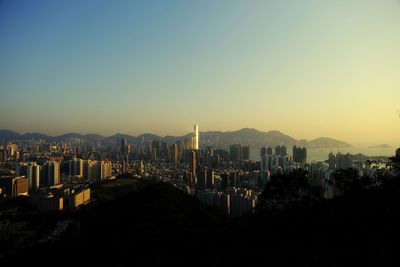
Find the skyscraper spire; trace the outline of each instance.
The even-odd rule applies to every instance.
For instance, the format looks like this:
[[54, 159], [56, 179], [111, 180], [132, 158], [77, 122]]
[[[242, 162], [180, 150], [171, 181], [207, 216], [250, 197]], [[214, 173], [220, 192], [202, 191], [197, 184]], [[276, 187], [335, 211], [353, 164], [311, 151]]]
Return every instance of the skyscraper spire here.
[[194, 141], [193, 148], [197, 150], [199, 149], [199, 137], [198, 126], [196, 123], [194, 126]]

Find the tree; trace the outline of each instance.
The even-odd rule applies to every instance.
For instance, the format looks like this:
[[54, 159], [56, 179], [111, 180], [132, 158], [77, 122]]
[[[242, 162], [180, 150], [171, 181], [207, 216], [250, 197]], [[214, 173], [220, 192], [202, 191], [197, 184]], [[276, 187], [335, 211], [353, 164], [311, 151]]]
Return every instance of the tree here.
[[400, 155], [395, 155], [397, 156], [390, 157], [389, 160], [389, 164], [388, 164], [392, 169], [395, 175], [400, 175]]
[[302, 201], [303, 197], [310, 193], [310, 185], [307, 171], [300, 169], [296, 169], [289, 173], [281, 173], [273, 175], [266, 185], [258, 200], [257, 207], [257, 211], [277, 211], [298, 204]]
[[357, 190], [361, 188], [361, 184], [360, 177], [358, 174], [357, 170], [353, 168], [349, 168], [345, 169], [341, 169], [335, 170], [332, 174], [330, 181], [329, 179], [329, 184], [335, 188], [335, 189], [340, 191], [344, 193]]

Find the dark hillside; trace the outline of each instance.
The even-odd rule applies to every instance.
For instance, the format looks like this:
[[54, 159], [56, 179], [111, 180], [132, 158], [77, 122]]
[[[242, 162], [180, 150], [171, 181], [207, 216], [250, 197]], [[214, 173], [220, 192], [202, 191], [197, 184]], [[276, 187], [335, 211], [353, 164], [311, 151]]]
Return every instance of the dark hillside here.
[[[398, 260], [397, 245], [399, 240], [400, 188], [399, 180], [393, 178], [383, 186], [342, 195], [331, 200], [307, 201], [299, 202], [280, 211], [269, 214], [261, 209], [255, 215], [233, 220], [215, 210], [204, 205], [195, 198], [186, 194], [167, 184], [161, 183], [152, 185], [114, 200], [89, 207], [71, 215], [78, 226], [70, 234], [54, 244], [34, 248], [20, 252], [6, 259], [13, 262], [29, 261], [43, 251], [59, 260], [66, 264], [90, 264], [94, 266], [147, 266], [176, 264], [212, 266], [223, 266], [230, 265], [257, 266], [261, 265], [276, 266], [341, 266], [351, 264], [359, 265], [392, 266]], [[48, 260], [41, 265], [51, 265], [55, 262]], [[73, 259], [66, 256], [74, 254]]]

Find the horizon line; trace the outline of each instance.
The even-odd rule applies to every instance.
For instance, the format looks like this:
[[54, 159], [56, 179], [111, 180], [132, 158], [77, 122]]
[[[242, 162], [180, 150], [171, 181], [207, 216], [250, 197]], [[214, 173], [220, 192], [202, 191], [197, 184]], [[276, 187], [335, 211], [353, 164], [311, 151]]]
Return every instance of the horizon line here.
[[[53, 135], [47, 133], [35, 131], [29, 132], [24, 133], [8, 129], [0, 129], [0, 131], [9, 131], [20, 135], [33, 134], [40, 134], [48, 136], [53, 138], [58, 137], [69, 134], [77, 134], [82, 136], [91, 135], [98, 135], [105, 138], [109, 138], [118, 135], [126, 135], [132, 137], [137, 137], [148, 134], [157, 136], [162, 138], [169, 137], [184, 137], [194, 132], [189, 132], [182, 135], [160, 135], [155, 133], [147, 132], [142, 133], [138, 135], [134, 135], [126, 133], [117, 132], [111, 135], [105, 135], [91, 132], [87, 133], [71, 132], [66, 132], [61, 134]], [[223, 133], [236, 132], [243, 130], [254, 130], [261, 133], [265, 133], [276, 132], [294, 139], [299, 142], [300, 141], [307, 141], [307, 142], [322, 138], [334, 139], [335, 140], [346, 143], [352, 146], [351, 142], [341, 140], [336, 138], [324, 136], [320, 136], [316, 138], [309, 139], [301, 138], [296, 138], [290, 135], [278, 130], [272, 130], [264, 131], [249, 127], [245, 127], [235, 130], [229, 130], [225, 131], [217, 130], [199, 131], [199, 133], [214, 132], [219, 132]], [[380, 145], [382, 144], [377, 144]]]

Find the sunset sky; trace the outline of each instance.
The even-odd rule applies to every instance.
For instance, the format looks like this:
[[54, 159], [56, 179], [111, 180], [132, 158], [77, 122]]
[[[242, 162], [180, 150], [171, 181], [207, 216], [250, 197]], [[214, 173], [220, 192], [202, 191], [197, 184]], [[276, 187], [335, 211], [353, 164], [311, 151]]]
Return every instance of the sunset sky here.
[[20, 132], [42, 132], [53, 135], [67, 132], [94, 133], [109, 135], [119, 132], [137, 135], [148, 131], [162, 135], [180, 135], [191, 131], [194, 123], [199, 124], [201, 131], [214, 130], [236, 130], [246, 126], [264, 131], [278, 130], [299, 139], [310, 139], [322, 136], [332, 137], [353, 143], [400, 144], [400, 0], [292, 1], [232, 1], [187, 1], [153, 0], [147, 1], [51, 0], [0, 0], [0, 129], [9, 129]]

